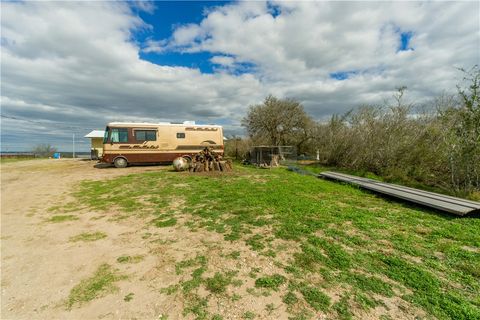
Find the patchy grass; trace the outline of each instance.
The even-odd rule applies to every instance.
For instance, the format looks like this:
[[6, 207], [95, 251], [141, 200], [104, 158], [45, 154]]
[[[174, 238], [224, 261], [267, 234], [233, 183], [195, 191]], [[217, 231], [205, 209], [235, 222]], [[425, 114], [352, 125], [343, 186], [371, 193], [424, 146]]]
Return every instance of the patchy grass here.
[[135, 255], [133, 256], [123, 255], [117, 258], [117, 262], [122, 263], [134, 263], [132, 264], [138, 263], [144, 260], [145, 256], [143, 255]]
[[361, 290], [367, 292], [376, 293], [388, 297], [393, 297], [394, 293], [391, 285], [375, 277], [371, 276], [366, 276], [358, 274], [353, 274], [350, 280], [352, 285]]
[[124, 301], [127, 302], [131, 301], [133, 299], [134, 293], [130, 293], [128, 294], [124, 297]]
[[349, 309], [349, 303], [348, 296], [343, 296], [338, 302], [333, 305], [333, 309], [337, 312], [338, 318], [339, 319], [344, 320], [348, 320], [352, 319], [352, 314]]
[[289, 291], [282, 299], [283, 303], [284, 303], [288, 306], [292, 305], [298, 302], [298, 299], [296, 295], [291, 291]]
[[212, 277], [206, 279], [206, 289], [215, 294], [219, 294], [227, 292], [226, 291], [227, 286], [231, 284], [231, 277], [229, 277], [225, 275], [218, 272]]
[[107, 237], [107, 234], [106, 234], [102, 232], [99, 231], [95, 232], [85, 232], [72, 237], [70, 237], [70, 241], [73, 242], [77, 242], [81, 241], [88, 242], [96, 241]]
[[226, 255], [227, 258], [228, 256], [228, 258], [236, 260], [239, 259], [241, 254], [240, 251], [234, 250], [236, 251], [233, 251]]
[[186, 269], [191, 268], [191, 267], [196, 266], [202, 266], [202, 267], [206, 266], [207, 262], [207, 258], [202, 255], [198, 255], [194, 258], [188, 259], [178, 262], [175, 266], [176, 274], [179, 275], [183, 273], [185, 268]]
[[300, 289], [300, 290], [307, 303], [314, 309], [317, 311], [327, 311], [329, 306], [330, 306], [330, 297], [316, 288], [314, 287], [306, 286]]
[[107, 264], [102, 264], [97, 270], [92, 277], [83, 280], [71, 290], [66, 302], [67, 309], [71, 309], [74, 305], [80, 305], [118, 290], [114, 283], [127, 277], [121, 276], [117, 274], [116, 270]]
[[285, 283], [286, 279], [284, 276], [277, 274], [273, 274], [275, 275], [262, 277], [256, 279], [255, 283], [255, 287], [260, 288], [267, 288], [269, 289], [278, 290], [279, 286]]
[[3, 164], [14, 163], [18, 162], [34, 160], [46, 159], [48, 158], [42, 158], [36, 157], [38, 158], [20, 157], [0, 157], [0, 163]]
[[207, 310], [208, 304], [208, 300], [207, 298], [203, 298], [197, 295], [198, 294], [193, 294], [185, 301], [185, 305], [183, 313], [184, 317], [185, 316], [192, 314], [194, 315], [196, 319], [207, 319], [209, 315], [209, 313]]
[[67, 221], [72, 221], [80, 219], [77, 216], [73, 215], [54, 215], [47, 220], [47, 222], [55, 223], [59, 223]]
[[155, 226], [160, 228], [169, 227], [176, 225], [177, 221], [178, 220], [174, 218], [170, 218], [168, 219], [158, 219], [154, 220], [154, 224]]
[[[230, 248], [222, 258], [234, 264], [241, 264], [245, 258], [265, 259], [276, 270], [268, 272], [270, 276], [261, 275], [262, 269], [249, 259], [250, 274], [234, 276], [255, 279], [256, 288], [244, 288], [248, 293], [261, 295], [264, 289], [277, 289], [292, 318], [307, 319], [320, 312], [331, 318], [356, 318], [358, 310], [366, 312], [378, 306], [388, 312], [383, 301], [393, 298], [400, 299], [408, 306], [403, 317], [412, 317], [420, 308], [429, 318], [448, 319], [480, 319], [480, 251], [480, 219], [467, 217], [459, 218], [415, 206], [386, 199], [352, 186], [293, 173], [284, 169], [264, 170], [238, 166], [232, 174], [186, 174], [164, 171], [130, 175], [103, 181], [81, 183], [76, 194], [78, 202], [94, 210], [105, 211], [115, 207], [125, 216], [134, 216], [144, 220], [146, 225], [185, 227], [192, 232], [212, 232], [220, 234], [225, 239], [217, 244], [220, 248], [227, 243]], [[208, 309], [209, 299], [230, 299], [226, 294], [228, 285], [233, 285], [234, 278], [228, 280], [228, 270], [221, 269], [222, 264], [208, 265], [209, 252], [205, 251], [195, 257], [175, 263], [175, 273], [182, 279], [179, 283], [163, 289], [164, 293], [181, 294], [185, 302], [184, 313], [200, 319], [210, 318], [214, 315]], [[195, 187], [183, 193], [181, 205], [172, 208], [172, 199], [178, 199], [178, 184], [187, 184]], [[281, 249], [276, 245], [276, 241], [289, 245]], [[201, 289], [208, 292], [209, 296], [200, 295]], [[205, 277], [207, 269], [211, 277]], [[338, 298], [332, 299], [334, 291]]]
[[378, 301], [364, 294], [360, 293], [357, 292], [355, 295], [354, 300], [359, 307], [364, 310], [368, 310], [377, 306], [378, 305]]

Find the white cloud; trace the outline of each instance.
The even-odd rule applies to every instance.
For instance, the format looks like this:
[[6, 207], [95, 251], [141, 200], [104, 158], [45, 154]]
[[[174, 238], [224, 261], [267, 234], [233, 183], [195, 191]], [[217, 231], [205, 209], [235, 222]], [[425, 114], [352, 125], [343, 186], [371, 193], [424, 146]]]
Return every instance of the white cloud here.
[[210, 59], [210, 60], [212, 63], [228, 67], [230, 67], [234, 66], [235, 62], [235, 58], [228, 56], [215, 56]]
[[[294, 79], [306, 80], [322, 78], [328, 80], [329, 73], [337, 71], [360, 70], [379, 68], [391, 70], [415, 64], [422, 67], [433, 59], [439, 68], [452, 67], [457, 63], [470, 65], [478, 61], [478, 3], [417, 3], [309, 2], [276, 2], [281, 14], [275, 17], [271, 15], [268, 7], [248, 2], [239, 4], [230, 5], [211, 13], [199, 25], [188, 25], [177, 28], [167, 46], [183, 52], [196, 52], [201, 51], [216, 52], [233, 56], [239, 61], [253, 62], [258, 65], [263, 75], [272, 81]], [[415, 48], [414, 52], [397, 52], [400, 45], [400, 32], [414, 32], [411, 45]], [[182, 34], [192, 34], [191, 41], [186, 42]], [[458, 54], [462, 54], [462, 60], [458, 59]], [[177, 42], [177, 35], [183, 40]], [[460, 48], [469, 48], [466, 52]]]
[[[229, 119], [236, 118], [238, 110], [242, 110], [262, 97], [259, 81], [251, 75], [235, 77], [224, 74], [203, 74], [197, 69], [156, 65], [138, 58], [140, 49], [132, 39], [132, 33], [141, 28], [148, 28], [133, 12], [127, 4], [114, 2], [77, 3], [2, 3], [2, 83], [2, 114], [32, 120], [23, 123], [19, 121], [16, 128], [14, 119], [2, 118], [2, 138], [11, 136], [37, 123], [36, 129], [56, 123], [64, 129], [63, 137], [68, 140], [72, 129], [84, 134], [91, 128], [102, 128], [106, 122], [116, 120], [172, 121], [181, 120], [196, 120], [211, 122], [221, 119], [229, 123]], [[50, 132], [37, 129], [26, 147], [39, 142], [43, 139], [51, 139]], [[242, 86], [245, 96], [233, 98]], [[2, 139], [4, 147], [10, 139]], [[19, 134], [17, 140], [22, 140], [24, 133]]]
[[[390, 96], [395, 87], [403, 85], [409, 86], [409, 96], [416, 101], [424, 101], [445, 90], [453, 92], [459, 76], [457, 67], [469, 67], [479, 63], [480, 51], [479, 2], [396, 2], [392, 3], [338, 2], [288, 2], [278, 1], [268, 6], [250, 2], [228, 5], [207, 16], [200, 24], [183, 26], [176, 29], [167, 46], [172, 49], [184, 52], [212, 52], [227, 55], [238, 62], [250, 62], [256, 65], [256, 76], [268, 87], [268, 91], [283, 96], [290, 96], [303, 101], [309, 111], [318, 118], [336, 112], [340, 112], [362, 103], [378, 102]], [[191, 27], [195, 28], [195, 41], [178, 43], [175, 36], [176, 32], [187, 33]], [[399, 51], [401, 32], [412, 32], [409, 47], [414, 50]], [[351, 71], [349, 80], [339, 81], [331, 78], [330, 73]], [[281, 14], [272, 16], [271, 5]]]
[[[80, 128], [100, 128], [110, 120], [200, 120], [208, 122], [225, 122], [230, 130], [239, 130], [239, 122], [249, 104], [260, 102], [267, 93], [299, 99], [316, 119], [343, 112], [362, 103], [380, 102], [398, 86], [407, 84], [411, 100], [421, 101], [447, 90], [454, 91], [459, 79], [458, 67], [469, 67], [480, 62], [479, 2], [473, 2], [271, 2], [239, 2], [209, 9], [200, 23], [176, 26], [171, 37], [164, 39], [150, 39], [142, 45], [135, 41], [135, 32], [152, 30], [136, 15], [135, 10], [153, 11], [153, 6], [140, 1], [136, 5], [114, 2], [65, 3], [61, 2], [2, 2], [2, 50], [1, 65], [2, 113], [35, 121], [22, 123], [2, 118], [2, 138], [17, 135], [17, 142], [32, 126], [40, 140], [49, 131], [38, 129], [53, 123]], [[203, 75], [198, 69], [155, 65], [138, 57], [141, 51], [160, 54], [171, 51], [211, 53], [215, 73]], [[400, 45], [400, 32], [412, 32], [410, 45], [414, 50], [397, 52]], [[329, 75], [335, 72], [350, 72], [350, 79], [339, 81]]]

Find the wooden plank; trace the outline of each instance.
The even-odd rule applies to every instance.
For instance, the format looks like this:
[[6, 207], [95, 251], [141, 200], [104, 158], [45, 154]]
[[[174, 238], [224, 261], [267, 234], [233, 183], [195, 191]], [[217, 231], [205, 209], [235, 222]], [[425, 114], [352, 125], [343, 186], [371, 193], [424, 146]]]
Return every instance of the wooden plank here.
[[351, 183], [359, 186], [363, 188], [412, 202], [462, 216], [471, 213], [480, 212], [480, 203], [473, 201], [463, 199], [431, 192], [421, 190], [402, 186], [394, 184], [385, 183], [370, 179], [334, 172], [323, 172], [318, 176], [325, 178]]

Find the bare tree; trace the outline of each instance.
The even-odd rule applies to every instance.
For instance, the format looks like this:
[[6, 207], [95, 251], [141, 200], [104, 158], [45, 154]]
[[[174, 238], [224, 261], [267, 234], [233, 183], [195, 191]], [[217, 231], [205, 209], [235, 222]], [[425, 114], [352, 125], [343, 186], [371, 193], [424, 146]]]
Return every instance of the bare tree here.
[[300, 102], [292, 99], [279, 99], [271, 95], [267, 96], [262, 104], [250, 106], [247, 116], [242, 121], [242, 125], [246, 128], [249, 135], [254, 141], [262, 141], [274, 145], [285, 145], [289, 144], [296, 145], [302, 145], [310, 138], [309, 129], [313, 126], [313, 122], [304, 110]]
[[37, 144], [32, 150], [33, 153], [42, 157], [46, 157], [54, 155], [52, 154], [58, 151], [57, 150], [57, 149], [49, 144]]
[[226, 156], [234, 158], [237, 160], [245, 158], [252, 145], [251, 139], [242, 137], [235, 135], [231, 135], [225, 142], [225, 149], [224, 151]]
[[442, 115], [442, 119], [446, 125], [447, 130], [446, 141], [446, 148], [450, 171], [451, 182], [455, 189], [469, 191], [480, 188], [480, 71], [478, 66], [474, 66], [471, 70], [459, 69], [464, 73], [463, 86], [457, 84], [458, 93], [460, 100], [458, 106], [445, 109]]

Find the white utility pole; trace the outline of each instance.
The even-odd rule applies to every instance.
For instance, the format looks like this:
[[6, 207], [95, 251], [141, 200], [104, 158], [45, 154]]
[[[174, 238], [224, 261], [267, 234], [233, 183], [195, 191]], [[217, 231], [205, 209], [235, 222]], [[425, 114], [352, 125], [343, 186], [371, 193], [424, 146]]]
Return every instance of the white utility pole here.
[[75, 156], [75, 133], [73, 133], [72, 144], [72, 150], [73, 148], [72, 157], [74, 160]]

